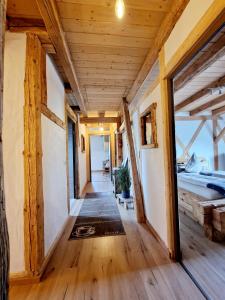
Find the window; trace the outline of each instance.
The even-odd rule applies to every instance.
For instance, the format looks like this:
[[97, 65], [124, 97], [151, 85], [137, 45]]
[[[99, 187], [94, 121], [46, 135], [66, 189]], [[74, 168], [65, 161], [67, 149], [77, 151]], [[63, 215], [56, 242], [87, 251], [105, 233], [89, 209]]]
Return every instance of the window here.
[[143, 147], [152, 148], [156, 148], [158, 147], [157, 138], [156, 116], [156, 111], [157, 103], [152, 103], [141, 116], [141, 131], [142, 145]]

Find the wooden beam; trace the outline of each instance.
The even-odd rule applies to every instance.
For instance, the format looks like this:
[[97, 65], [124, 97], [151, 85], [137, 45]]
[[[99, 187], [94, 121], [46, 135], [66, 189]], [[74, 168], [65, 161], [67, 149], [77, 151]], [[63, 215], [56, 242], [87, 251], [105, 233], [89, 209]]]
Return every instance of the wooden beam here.
[[7, 23], [8, 29], [12, 32], [21, 32], [28, 33], [30, 32], [39, 35], [48, 35], [47, 31], [46, 30], [45, 25], [42, 19], [36, 19], [30, 18], [32, 19], [27, 18], [9, 17], [8, 15], [7, 19]]
[[79, 127], [79, 115], [75, 117], [77, 117], [77, 121], [74, 126], [75, 126], [75, 132], [74, 136], [75, 140], [75, 145], [74, 149], [75, 153], [75, 195], [76, 199], [79, 199], [81, 197], [80, 192], [80, 174], [79, 157], [79, 148], [80, 144]]
[[225, 76], [224, 76], [220, 78], [219, 79], [212, 82], [202, 89], [189, 97], [188, 98], [184, 100], [180, 103], [175, 106], [175, 111], [177, 112], [181, 110], [187, 106], [196, 102], [201, 98], [205, 96], [210, 95], [211, 91], [209, 90], [212, 88], [216, 88], [221, 86], [225, 84]]
[[225, 93], [224, 95], [217, 97], [217, 98], [205, 103], [202, 105], [190, 111], [190, 115], [192, 116], [197, 114], [210, 108], [214, 106], [224, 102], [225, 100]]
[[76, 115], [68, 103], [66, 103], [66, 110], [67, 114], [74, 123], [77, 123], [77, 116]]
[[3, 160], [2, 137], [2, 129], [3, 107], [3, 84], [4, 72], [3, 68], [4, 64], [4, 49], [6, 17], [6, 1], [2, 0], [0, 3], [0, 179], [1, 177], [0, 184], [0, 254], [1, 252], [0, 259], [0, 299], [8, 299], [8, 295], [9, 267], [9, 240], [7, 224], [6, 216], [5, 201], [4, 183], [3, 176], [4, 178], [3, 165]]
[[216, 138], [215, 141], [217, 143], [222, 139], [225, 134], [225, 126], [220, 132]]
[[131, 171], [133, 182], [134, 200], [136, 212], [137, 221], [140, 223], [144, 223], [145, 221], [145, 215], [143, 199], [141, 185], [138, 172], [136, 158], [134, 143], [132, 133], [129, 110], [128, 108], [128, 104], [125, 98], [123, 98], [123, 111], [124, 121], [128, 143], [128, 148], [130, 157]]
[[71, 56], [65, 37], [57, 10], [55, 0], [36, 0], [41, 15], [44, 21], [48, 34], [55, 49], [61, 64], [68, 79], [76, 99], [76, 100], [80, 107], [81, 111], [86, 111], [84, 100], [81, 92], [78, 80], [72, 60]]
[[215, 116], [222, 115], [220, 114], [225, 114], [225, 106], [218, 108], [212, 111], [212, 115]]
[[197, 75], [205, 70], [211, 65], [225, 54], [225, 35], [223, 34], [216, 42], [212, 44], [199, 56], [197, 60], [196, 60], [183, 72], [175, 79], [174, 84], [174, 90], [176, 91], [180, 89], [189, 82]]
[[214, 169], [217, 170], [218, 170], [219, 165], [218, 150], [218, 143], [216, 142], [217, 134], [217, 128], [218, 122], [217, 118], [215, 118], [212, 120], [213, 136], [213, 142], [214, 158]]
[[120, 117], [84, 117], [80, 118], [80, 123], [82, 124], [99, 123], [118, 123], [120, 121]]
[[25, 171], [24, 175], [25, 183], [25, 195], [24, 218], [24, 229], [25, 251], [25, 268], [28, 273], [34, 276], [39, 274], [44, 258], [44, 225], [43, 192], [42, 159], [41, 117], [42, 90], [42, 84], [41, 77], [43, 64], [42, 63], [42, 55], [45, 55], [42, 49], [41, 44], [37, 36], [33, 34], [27, 34], [26, 59], [25, 81], [24, 85], [25, 93], [24, 120], [24, 165]]
[[160, 27], [156, 37], [148, 54], [141, 69], [140, 70], [135, 81], [132, 86], [127, 96], [128, 103], [129, 102], [131, 102], [135, 97], [138, 91], [144, 82], [146, 78], [153, 66], [158, 57], [159, 52], [169, 36], [178, 20], [189, 2], [189, 0], [177, 0], [172, 5], [170, 10], [164, 19]]
[[56, 114], [49, 109], [46, 105], [42, 104], [41, 107], [41, 113], [43, 114], [49, 119], [57, 125], [61, 127], [62, 129], [66, 129], [65, 122], [60, 119]]
[[116, 143], [116, 165], [117, 167], [121, 166], [122, 160], [122, 148], [123, 144], [122, 139], [122, 135], [123, 134], [119, 133], [121, 124], [121, 120], [120, 122], [117, 122], [117, 126]]
[[204, 120], [210, 120], [213, 118], [210, 115], [208, 116], [175, 116], [175, 121], [189, 121]]
[[197, 128], [192, 137], [185, 150], [184, 155], [188, 153], [192, 146], [199, 134], [205, 124], [206, 120], [202, 120], [200, 124]]

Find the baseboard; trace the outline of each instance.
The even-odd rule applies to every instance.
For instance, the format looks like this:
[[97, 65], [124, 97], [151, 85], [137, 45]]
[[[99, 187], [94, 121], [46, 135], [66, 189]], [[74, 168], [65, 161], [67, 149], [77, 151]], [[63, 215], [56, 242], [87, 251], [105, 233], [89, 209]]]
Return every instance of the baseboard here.
[[157, 232], [147, 219], [146, 220], [146, 224], [149, 230], [157, 241], [158, 241], [168, 256], [169, 257], [170, 257], [170, 253], [168, 248], [165, 243], [161, 238]]
[[50, 260], [53, 255], [56, 248], [67, 226], [70, 219], [70, 215], [68, 217], [64, 223], [62, 228], [55, 239], [50, 248], [45, 258], [41, 267], [40, 272], [38, 275], [34, 275], [31, 273], [26, 272], [26, 271], [18, 273], [11, 273], [9, 277], [9, 284], [10, 286], [23, 285], [39, 283], [45, 271]]

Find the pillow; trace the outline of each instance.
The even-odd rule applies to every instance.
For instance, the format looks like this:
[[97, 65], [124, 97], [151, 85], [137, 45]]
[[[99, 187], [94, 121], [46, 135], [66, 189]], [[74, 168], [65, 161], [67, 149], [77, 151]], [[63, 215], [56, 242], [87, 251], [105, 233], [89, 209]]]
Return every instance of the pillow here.
[[202, 167], [202, 165], [200, 161], [197, 157], [195, 153], [193, 153], [191, 157], [187, 163], [185, 168], [185, 172], [190, 173], [199, 173], [201, 171]]

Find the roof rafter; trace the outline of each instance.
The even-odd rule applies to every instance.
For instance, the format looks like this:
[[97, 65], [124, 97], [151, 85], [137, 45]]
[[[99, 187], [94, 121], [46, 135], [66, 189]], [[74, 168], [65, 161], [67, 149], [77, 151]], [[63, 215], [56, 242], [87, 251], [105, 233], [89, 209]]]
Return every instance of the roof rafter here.
[[210, 101], [190, 111], [190, 115], [192, 116], [197, 114], [210, 108], [214, 106], [224, 102], [225, 100], [225, 94], [223, 95], [222, 95], [218, 97], [217, 98]]

